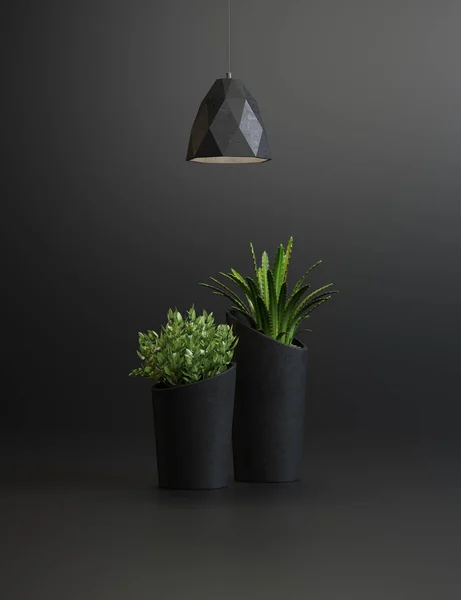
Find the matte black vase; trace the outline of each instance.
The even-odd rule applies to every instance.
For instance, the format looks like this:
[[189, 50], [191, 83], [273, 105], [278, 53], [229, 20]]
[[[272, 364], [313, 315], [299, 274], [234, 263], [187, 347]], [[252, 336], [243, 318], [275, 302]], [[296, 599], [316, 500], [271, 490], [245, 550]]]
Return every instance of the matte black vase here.
[[307, 379], [307, 346], [296, 340], [290, 345], [283, 344], [251, 328], [245, 318], [232, 310], [226, 313], [227, 323], [232, 326], [239, 340], [233, 359], [238, 364], [233, 429], [234, 474], [237, 481], [256, 482], [288, 482], [300, 479], [301, 471]]
[[226, 371], [214, 377], [191, 384], [169, 387], [156, 383], [152, 389], [153, 410], [159, 484], [159, 488], [184, 489], [214, 489], [227, 487], [231, 466], [232, 425], [236, 375], [236, 366], [233, 362]]

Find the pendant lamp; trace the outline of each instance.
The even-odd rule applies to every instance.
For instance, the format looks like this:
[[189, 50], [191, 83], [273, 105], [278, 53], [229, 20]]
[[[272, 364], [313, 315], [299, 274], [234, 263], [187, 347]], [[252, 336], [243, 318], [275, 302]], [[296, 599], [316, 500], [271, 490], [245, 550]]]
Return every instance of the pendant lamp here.
[[216, 80], [202, 101], [193, 124], [190, 136], [186, 159], [188, 161], [211, 164], [236, 163], [256, 164], [271, 160], [271, 154], [266, 133], [258, 106], [256, 101], [242, 82], [238, 79], [232, 78], [231, 71], [230, 51], [231, 29], [231, 0], [228, 0], [228, 61], [229, 69], [225, 78], [220, 78]]

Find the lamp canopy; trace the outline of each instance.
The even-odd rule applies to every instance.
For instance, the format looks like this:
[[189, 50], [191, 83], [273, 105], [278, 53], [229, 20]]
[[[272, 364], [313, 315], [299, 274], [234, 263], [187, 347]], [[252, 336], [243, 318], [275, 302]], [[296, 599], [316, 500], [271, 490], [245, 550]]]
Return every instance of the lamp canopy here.
[[195, 162], [216, 164], [231, 163], [261, 163], [271, 160], [271, 154], [266, 134], [259, 109], [256, 101], [241, 81], [233, 78], [228, 72], [227, 78], [221, 78], [216, 80], [204, 98], [201, 103], [191, 131], [186, 160]]

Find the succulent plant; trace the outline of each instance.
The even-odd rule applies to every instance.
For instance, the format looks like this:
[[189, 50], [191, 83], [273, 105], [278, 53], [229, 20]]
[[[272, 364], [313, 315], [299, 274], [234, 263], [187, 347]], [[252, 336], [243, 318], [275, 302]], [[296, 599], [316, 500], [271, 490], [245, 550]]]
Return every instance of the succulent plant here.
[[203, 283], [199, 284], [212, 289], [213, 293], [227, 298], [233, 303], [231, 308], [245, 316], [252, 327], [285, 344], [291, 344], [302, 321], [310, 317], [311, 312], [330, 299], [338, 290], [331, 290], [332, 282], [310, 292], [310, 284], [305, 284], [306, 276], [323, 261], [319, 261], [312, 265], [296, 283], [290, 294], [288, 292], [287, 275], [293, 247], [293, 237], [290, 237], [286, 249], [281, 243], [271, 267], [268, 252], [263, 251], [260, 266], [257, 262], [253, 244], [250, 244], [254, 267], [255, 277], [244, 277], [233, 268], [228, 273], [220, 272], [219, 274], [231, 281], [243, 292], [243, 299], [232, 289], [217, 279], [210, 277], [214, 285]]
[[160, 333], [150, 330], [138, 334], [139, 347], [137, 353], [142, 365], [128, 375], [144, 377], [171, 386], [193, 383], [216, 375], [225, 371], [231, 362], [237, 341], [229, 325], [215, 325], [213, 314], [205, 311], [200, 315], [196, 314], [193, 306], [184, 318], [177, 309], [168, 311], [167, 322], [161, 329]]

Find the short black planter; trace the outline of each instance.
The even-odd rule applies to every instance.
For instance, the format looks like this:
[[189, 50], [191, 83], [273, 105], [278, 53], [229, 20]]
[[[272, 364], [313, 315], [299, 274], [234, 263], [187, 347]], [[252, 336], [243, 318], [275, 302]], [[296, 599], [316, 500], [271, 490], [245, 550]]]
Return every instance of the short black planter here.
[[293, 346], [283, 344], [251, 328], [243, 317], [233, 311], [227, 311], [226, 316], [228, 325], [232, 325], [239, 340], [233, 358], [238, 365], [233, 429], [234, 472], [236, 481], [259, 482], [290, 482], [300, 479], [302, 455], [307, 378], [307, 347], [296, 339]]
[[236, 373], [236, 365], [233, 363], [226, 371], [214, 377], [192, 384], [170, 387], [155, 383], [152, 389], [154, 424], [156, 443], [159, 487], [175, 489], [216, 489], [228, 486], [231, 461], [232, 426]]

